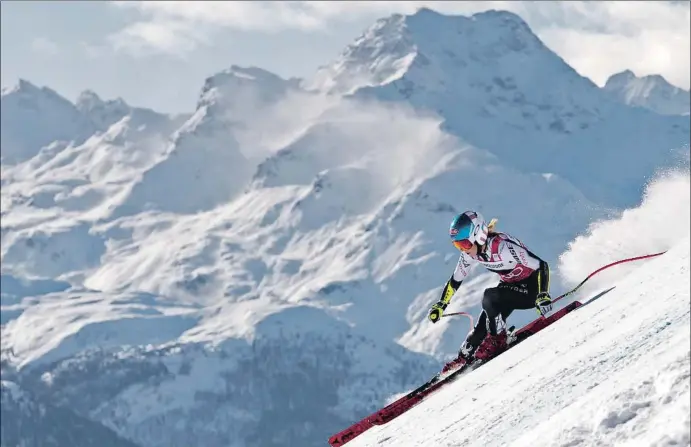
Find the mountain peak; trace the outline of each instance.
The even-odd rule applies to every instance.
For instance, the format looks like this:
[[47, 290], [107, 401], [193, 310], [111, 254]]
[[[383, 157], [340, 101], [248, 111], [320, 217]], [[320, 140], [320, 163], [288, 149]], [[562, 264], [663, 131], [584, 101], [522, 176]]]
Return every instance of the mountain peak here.
[[253, 84], [268, 85], [276, 85], [293, 84], [297, 80], [286, 80], [275, 74], [259, 67], [251, 66], [244, 67], [242, 66], [232, 65], [228, 68], [206, 79], [204, 90], [205, 92], [215, 87], [221, 87], [232, 85], [237, 86]]
[[252, 66], [246, 67], [232, 65], [232, 66], [206, 79], [197, 105], [198, 109], [205, 105], [211, 105], [225, 98], [231, 101], [242, 102], [241, 97], [246, 97], [252, 91], [257, 95], [258, 99], [267, 100], [282, 94], [290, 88], [299, 88], [300, 79], [284, 79], [277, 75], [264, 69]]
[[527, 23], [518, 14], [505, 10], [489, 9], [489, 10], [484, 11], [473, 14], [469, 19], [476, 21], [499, 21], [506, 24], [513, 24], [528, 27]]
[[42, 89], [38, 87], [29, 81], [24, 79], [20, 78], [17, 83], [14, 89], [16, 90], [30, 92], [34, 91], [36, 92], [41, 90]]
[[2, 162], [11, 164], [23, 161], [36, 155], [42, 147], [55, 141], [73, 141], [80, 142], [93, 133], [92, 124], [75, 108], [74, 104], [51, 89], [46, 87], [38, 87], [23, 78], [13, 87], [2, 91], [1, 114], [2, 121]]
[[86, 102], [101, 103], [103, 102], [99, 95], [94, 92], [93, 90], [88, 89], [81, 92], [77, 99], [77, 103], [82, 102]]
[[469, 16], [459, 15], [447, 15], [424, 6], [417, 9], [414, 13], [404, 16], [397, 14], [392, 15], [391, 18], [395, 20], [400, 17], [404, 17], [407, 23], [411, 23], [423, 21], [427, 24], [431, 21], [452, 23], [478, 22], [491, 23], [494, 25], [498, 24], [522, 27], [529, 30], [527, 23], [518, 15], [512, 12], [504, 10], [491, 9], [473, 14]]
[[630, 70], [625, 70], [609, 77], [603, 88], [609, 95], [628, 105], [643, 107], [658, 113], [666, 115], [682, 115], [689, 114], [690, 104], [690, 98], [689, 91], [679, 88], [671, 84], [661, 75], [655, 74], [638, 77]]
[[[312, 82], [312, 88], [348, 94], [364, 87], [382, 86], [402, 78], [414, 66], [426, 66], [428, 71], [446, 69], [457, 71], [458, 67], [474, 65], [490, 65], [510, 54], [531, 54], [542, 50], [549, 51], [519, 16], [507, 11], [491, 10], [468, 16], [443, 14], [427, 8], [421, 8], [409, 15], [394, 14], [379, 20], [344, 50], [336, 61], [328, 66], [320, 68]], [[452, 60], [454, 67], [444, 67]]]
[[3, 89], [2, 94], [4, 96], [12, 94], [18, 94], [22, 96], [41, 97], [55, 101], [62, 102], [67, 100], [51, 89], [47, 87], [39, 87], [36, 85], [25, 79], [20, 78], [15, 86], [9, 88]]
[[614, 74], [610, 76], [606, 82], [606, 84], [614, 83], [624, 81], [628, 81], [637, 77], [631, 70], [627, 69], [625, 70]]
[[125, 109], [130, 109], [130, 107], [122, 98], [118, 98], [111, 100], [104, 100], [96, 93], [92, 90], [88, 89], [80, 93], [75, 103], [78, 109], [83, 111], [88, 110], [92, 110], [95, 108], [105, 107]]
[[131, 113], [132, 109], [125, 101], [120, 98], [105, 101], [97, 94], [91, 90], [86, 90], [81, 92], [76, 101], [76, 108], [91, 120], [98, 129], [104, 131], [112, 125]]
[[409, 17], [413, 17], [417, 16], [418, 17], [422, 16], [437, 17], [442, 18], [447, 16], [444, 16], [444, 15], [425, 6], [422, 6], [417, 9], [415, 13], [409, 15]]
[[236, 65], [231, 65], [231, 67], [221, 73], [239, 78], [255, 80], [259, 81], [264, 80], [284, 80], [273, 73], [261, 68], [254, 66], [249, 66], [245, 67]]
[[[563, 161], [577, 151], [555, 151], [580, 138], [587, 138], [597, 133], [604, 123], [624, 115], [637, 122], [654, 118], [647, 111], [633, 110], [611, 97], [589, 79], [582, 76], [538, 38], [520, 17], [510, 12], [492, 10], [468, 16], [449, 16], [422, 9], [409, 16], [392, 16], [378, 22], [347, 48], [334, 63], [320, 71], [316, 80], [321, 89], [362, 99], [404, 104], [439, 117], [445, 132], [461, 138], [467, 144], [488, 150], [496, 156], [520, 169], [554, 172], [576, 183], [580, 174], [574, 170], [575, 164]], [[598, 197], [599, 192], [584, 182], [577, 184], [592, 198]], [[604, 169], [601, 164], [592, 170]]]
[[80, 93], [76, 100], [75, 104], [79, 110], [90, 110], [95, 108], [104, 106], [105, 102], [92, 90], [85, 90]]
[[653, 74], [642, 76], [636, 76], [631, 70], [627, 69], [623, 71], [612, 75], [607, 80], [604, 87], [606, 89], [614, 89], [620, 87], [624, 83], [628, 83], [634, 81], [640, 83], [654, 84], [665, 88], [684, 91], [686, 91], [672, 84], [660, 74]]

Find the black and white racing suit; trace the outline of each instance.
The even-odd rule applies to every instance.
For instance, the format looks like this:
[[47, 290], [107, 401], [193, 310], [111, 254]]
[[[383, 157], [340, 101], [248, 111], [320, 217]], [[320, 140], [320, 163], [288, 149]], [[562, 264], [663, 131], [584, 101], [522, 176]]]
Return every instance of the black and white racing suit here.
[[445, 286], [440, 301], [447, 305], [469, 273], [472, 263], [479, 263], [488, 270], [497, 273], [501, 279], [497, 286], [485, 290], [482, 302], [483, 309], [473, 330], [466, 341], [472, 346], [472, 350], [476, 349], [485, 337], [488, 331], [494, 335], [503, 327], [508, 316], [516, 309], [528, 309], [536, 307], [535, 301], [539, 292], [549, 292], [549, 265], [533, 253], [519, 240], [505, 233], [497, 232], [489, 235], [483, 250], [474, 257], [462, 252], [453, 274]]

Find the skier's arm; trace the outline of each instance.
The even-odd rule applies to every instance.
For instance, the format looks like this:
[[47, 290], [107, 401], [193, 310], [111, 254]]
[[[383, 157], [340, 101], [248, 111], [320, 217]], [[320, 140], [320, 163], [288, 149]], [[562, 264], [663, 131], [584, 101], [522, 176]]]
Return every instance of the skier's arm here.
[[538, 272], [538, 296], [542, 294], [547, 294], [549, 297], [550, 272], [548, 263], [540, 259], [539, 262], [540, 262]]
[[541, 313], [551, 310], [551, 299], [549, 294], [550, 278], [550, 272], [548, 263], [537, 256], [521, 245], [509, 240], [504, 247], [510, 254], [517, 264], [524, 265], [537, 272], [537, 285], [536, 306]]
[[444, 287], [438, 303], [439, 304], [443, 305], [444, 308], [450, 303], [451, 299], [460, 286], [463, 280], [456, 281], [453, 276], [447, 281]]
[[437, 302], [433, 304], [427, 316], [432, 323], [435, 323], [440, 320], [444, 311], [451, 301], [454, 295], [469, 272], [470, 263], [464, 254], [462, 252], [459, 260], [453, 273], [442, 289], [441, 296]]
[[444, 287], [439, 301], [433, 305], [427, 317], [435, 324], [441, 317], [443, 312], [446, 308], [463, 281], [463, 280], [469, 273], [470, 261], [472, 258], [467, 257], [462, 253], [453, 274]]
[[469, 273], [470, 265], [470, 261], [473, 260], [462, 253], [461, 254], [455, 269], [452, 275], [443, 288], [439, 303], [443, 303], [444, 307], [448, 305], [451, 299]]

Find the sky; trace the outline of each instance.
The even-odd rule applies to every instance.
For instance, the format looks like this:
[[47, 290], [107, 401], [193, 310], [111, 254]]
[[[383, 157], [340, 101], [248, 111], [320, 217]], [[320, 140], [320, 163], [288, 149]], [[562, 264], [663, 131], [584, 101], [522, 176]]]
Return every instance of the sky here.
[[204, 79], [232, 65], [261, 67], [284, 77], [311, 77], [318, 67], [334, 61], [343, 49], [378, 19], [396, 12], [409, 14], [423, 5], [443, 13], [466, 14], [492, 9], [505, 9], [519, 14], [545, 43], [581, 74], [602, 86], [610, 74], [630, 69], [637, 75], [660, 74], [676, 86], [689, 89], [691, 24], [689, 1], [545, 2], [498, 1], [494, 2], [351, 1], [269, 2], [78, 1], [1, 1], [0, 50], [2, 87], [13, 86], [20, 77], [40, 86], [47, 86], [73, 101], [82, 90], [91, 89], [105, 99], [120, 97], [132, 105], [152, 108], [161, 112], [176, 113], [193, 111]]

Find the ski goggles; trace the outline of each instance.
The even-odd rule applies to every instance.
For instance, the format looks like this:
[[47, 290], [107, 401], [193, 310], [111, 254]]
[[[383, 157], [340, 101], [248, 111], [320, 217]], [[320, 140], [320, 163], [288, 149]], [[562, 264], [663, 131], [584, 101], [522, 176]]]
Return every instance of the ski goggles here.
[[472, 249], [474, 243], [469, 240], [471, 229], [471, 225], [460, 228], [456, 231], [452, 230], [452, 242], [455, 247], [460, 250], [465, 251]]
[[460, 240], [454, 240], [452, 241], [454, 246], [458, 249], [464, 251], [468, 251], [473, 248], [473, 243], [468, 239], [464, 239]]

